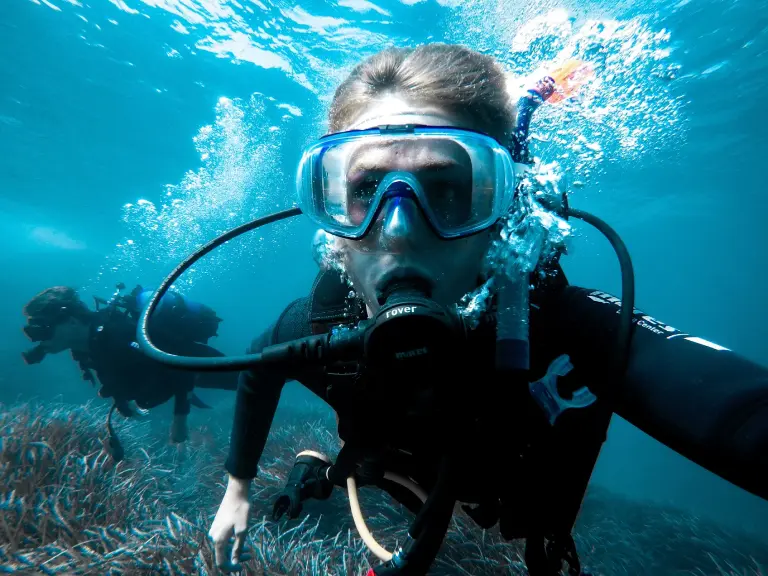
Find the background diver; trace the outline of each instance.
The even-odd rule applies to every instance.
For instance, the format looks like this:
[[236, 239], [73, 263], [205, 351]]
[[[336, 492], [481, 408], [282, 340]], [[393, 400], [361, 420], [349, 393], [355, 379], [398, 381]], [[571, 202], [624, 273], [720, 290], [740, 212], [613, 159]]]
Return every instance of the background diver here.
[[[111, 425], [112, 412], [116, 410], [125, 417], [138, 417], [173, 398], [174, 404], [170, 440], [174, 443], [183, 443], [188, 437], [188, 416], [192, 405], [202, 408], [209, 408], [192, 392], [195, 387], [234, 390], [238, 387], [236, 375], [225, 373], [196, 373], [174, 369], [153, 361], [140, 352], [135, 341], [138, 314], [151, 292], [138, 285], [130, 294], [122, 295], [124, 284], [119, 284], [116, 292], [109, 301], [95, 297], [96, 310], [92, 310], [82, 301], [74, 288], [61, 286], [47, 288], [31, 299], [24, 307], [27, 324], [23, 329], [26, 335], [38, 345], [21, 355], [28, 364], [40, 363], [47, 354], [56, 354], [68, 350], [81, 369], [85, 380], [100, 384], [99, 397], [114, 399], [107, 422], [112, 455], [118, 460], [122, 458], [123, 451]], [[163, 299], [163, 307], [152, 321], [152, 336], [176, 353], [192, 356], [219, 357], [224, 355], [206, 342], [216, 335], [221, 320], [210, 307], [188, 300], [173, 291]]]
[[[613, 413], [712, 472], [761, 497], [768, 499], [768, 370], [720, 346], [677, 330], [635, 309], [630, 259], [617, 235], [598, 218], [550, 200], [551, 208], [594, 224], [610, 239], [622, 264], [622, 299], [569, 284], [554, 255], [514, 275], [519, 260], [512, 254], [501, 274], [484, 258], [527, 204], [518, 183], [531, 111], [549, 95], [556, 78], [542, 83], [516, 106], [507, 95], [504, 71], [492, 58], [460, 46], [433, 44], [411, 49], [386, 49], [360, 63], [337, 89], [330, 109], [329, 133], [305, 151], [296, 176], [301, 206], [256, 220], [213, 240], [173, 271], [144, 310], [138, 334], [139, 345], [150, 357], [185, 369], [241, 369], [228, 461], [229, 484], [210, 530], [219, 567], [238, 571], [248, 526], [249, 493], [285, 381], [297, 380], [336, 410], [342, 448], [335, 460], [314, 452], [301, 453], [273, 512], [296, 517], [305, 498], [328, 498], [334, 486], [347, 486], [357, 530], [382, 562], [368, 574], [426, 574], [440, 547], [457, 501], [485, 529], [497, 524], [505, 539], [526, 539], [525, 560], [531, 576], [582, 573], [571, 532]], [[271, 327], [251, 344], [250, 355], [215, 359], [181, 359], [166, 355], [143, 330], [164, 290], [199, 258], [240, 233], [303, 212], [330, 237], [343, 271], [331, 266], [320, 272], [308, 296], [290, 303]], [[365, 526], [357, 503], [356, 486], [366, 484], [384, 489], [416, 514], [403, 546], [391, 553], [377, 544]], [[494, 281], [492, 305], [475, 325], [466, 323], [454, 305], [488, 280]]]

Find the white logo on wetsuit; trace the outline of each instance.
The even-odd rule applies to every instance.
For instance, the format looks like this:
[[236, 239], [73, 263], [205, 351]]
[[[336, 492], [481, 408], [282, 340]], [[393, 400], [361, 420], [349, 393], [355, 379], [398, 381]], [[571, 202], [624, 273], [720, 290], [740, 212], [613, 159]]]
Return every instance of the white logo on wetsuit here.
[[[729, 351], [729, 349], [703, 339], [689, 335], [673, 327], [663, 323], [635, 308], [633, 311], [634, 316], [633, 321], [636, 325], [656, 334], [665, 336], [667, 340], [677, 337], [685, 337], [684, 339], [691, 342], [709, 347], [719, 351]], [[587, 297], [596, 302], [604, 304], [613, 304], [619, 308], [621, 304], [621, 300], [613, 295], [599, 291], [589, 293]]]

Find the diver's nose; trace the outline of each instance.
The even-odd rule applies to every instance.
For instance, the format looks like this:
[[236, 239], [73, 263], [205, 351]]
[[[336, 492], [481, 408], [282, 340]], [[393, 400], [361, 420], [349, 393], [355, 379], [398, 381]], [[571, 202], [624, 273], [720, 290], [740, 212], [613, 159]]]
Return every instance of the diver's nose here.
[[396, 197], [386, 201], [382, 223], [381, 238], [385, 248], [394, 251], [399, 250], [412, 243], [425, 232], [427, 226], [422, 213], [415, 201], [411, 198], [403, 197]]

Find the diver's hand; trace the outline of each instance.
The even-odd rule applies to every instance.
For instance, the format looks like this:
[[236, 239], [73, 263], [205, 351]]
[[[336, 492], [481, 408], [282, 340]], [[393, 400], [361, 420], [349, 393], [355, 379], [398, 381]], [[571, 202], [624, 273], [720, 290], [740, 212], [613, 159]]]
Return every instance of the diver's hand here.
[[171, 442], [177, 444], [185, 442], [188, 438], [188, 432], [187, 415], [175, 414], [173, 420], [170, 433], [170, 438]]
[[[216, 566], [224, 572], [233, 572], [242, 570], [241, 562], [247, 560], [248, 556], [242, 553], [246, 537], [250, 507], [248, 496], [250, 480], [236, 478], [230, 475], [226, 491], [208, 534], [213, 541]], [[227, 552], [230, 539], [234, 534], [234, 545], [229, 558]]]
[[127, 418], [146, 419], [149, 414], [149, 410], [138, 407], [135, 401], [131, 400], [132, 401], [122, 401], [117, 403], [117, 408], [121, 415]]
[[148, 409], [139, 408], [141, 407], [136, 406], [135, 410], [132, 416], [133, 417], [142, 420], [148, 419], [150, 412]]
[[298, 454], [294, 467], [289, 476], [284, 490], [274, 503], [273, 508], [273, 520], [277, 520], [287, 512], [289, 518], [296, 519], [302, 510], [302, 501], [311, 498], [324, 500], [331, 496], [333, 485], [325, 474], [330, 466], [328, 458], [322, 454], [312, 451], [305, 451]]

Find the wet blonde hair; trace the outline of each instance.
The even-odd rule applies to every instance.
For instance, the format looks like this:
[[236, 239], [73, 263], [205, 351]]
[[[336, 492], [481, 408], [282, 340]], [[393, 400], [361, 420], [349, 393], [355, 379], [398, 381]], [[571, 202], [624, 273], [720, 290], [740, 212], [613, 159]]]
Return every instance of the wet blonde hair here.
[[392, 95], [402, 98], [413, 105], [437, 106], [452, 114], [471, 119], [481, 130], [506, 145], [514, 129], [516, 118], [516, 107], [510, 99], [506, 87], [505, 71], [493, 58], [459, 45], [435, 43], [412, 48], [389, 48], [379, 52], [358, 64], [336, 90], [329, 114], [329, 132], [339, 132], [344, 130], [381, 96]]

